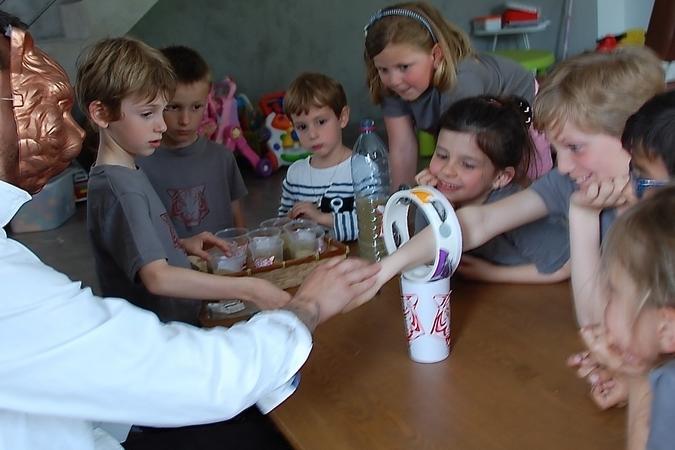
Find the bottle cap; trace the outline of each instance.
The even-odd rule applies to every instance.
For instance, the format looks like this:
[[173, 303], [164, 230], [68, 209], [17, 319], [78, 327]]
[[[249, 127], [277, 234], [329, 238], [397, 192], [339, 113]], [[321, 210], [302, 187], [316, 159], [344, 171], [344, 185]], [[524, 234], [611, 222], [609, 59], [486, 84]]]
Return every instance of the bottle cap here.
[[368, 118], [366, 119], [361, 120], [360, 124], [360, 128], [361, 132], [373, 132], [375, 129], [375, 124], [373, 119]]

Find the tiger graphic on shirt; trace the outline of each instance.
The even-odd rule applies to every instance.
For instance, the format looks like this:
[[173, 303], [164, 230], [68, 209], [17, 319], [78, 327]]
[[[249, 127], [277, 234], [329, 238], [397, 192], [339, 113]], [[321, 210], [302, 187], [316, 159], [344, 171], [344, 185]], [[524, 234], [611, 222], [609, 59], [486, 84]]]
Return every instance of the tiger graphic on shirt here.
[[205, 185], [195, 186], [195, 187], [176, 189], [167, 189], [171, 204], [169, 211], [172, 220], [182, 223], [187, 228], [196, 227], [207, 216], [210, 211], [205, 193], [206, 189]]

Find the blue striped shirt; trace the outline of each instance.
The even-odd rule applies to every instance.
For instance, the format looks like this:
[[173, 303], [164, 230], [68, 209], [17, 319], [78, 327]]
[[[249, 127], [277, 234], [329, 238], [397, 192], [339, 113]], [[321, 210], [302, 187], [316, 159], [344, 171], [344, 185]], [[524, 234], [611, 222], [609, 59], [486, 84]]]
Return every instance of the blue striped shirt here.
[[335, 166], [327, 168], [314, 168], [309, 164], [310, 158], [294, 162], [289, 168], [282, 185], [282, 193], [278, 215], [283, 216], [288, 213], [295, 203], [300, 202], [314, 203], [323, 213], [331, 213], [333, 217], [332, 235], [339, 241], [351, 241], [358, 238], [358, 228], [352, 180], [350, 158]]

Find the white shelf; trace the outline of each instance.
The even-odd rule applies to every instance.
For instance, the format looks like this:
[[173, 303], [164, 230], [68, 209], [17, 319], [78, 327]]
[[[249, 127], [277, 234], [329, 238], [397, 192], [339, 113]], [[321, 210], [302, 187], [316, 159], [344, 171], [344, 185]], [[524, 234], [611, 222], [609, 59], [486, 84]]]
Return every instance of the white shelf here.
[[486, 30], [473, 30], [473, 35], [478, 36], [493, 36], [492, 51], [495, 51], [497, 47], [498, 37], [501, 35], [521, 35], [525, 49], [530, 49], [528, 33], [544, 31], [550, 24], [550, 20], [547, 19], [540, 22], [535, 25], [527, 26], [507, 26], [497, 30], [488, 31]]

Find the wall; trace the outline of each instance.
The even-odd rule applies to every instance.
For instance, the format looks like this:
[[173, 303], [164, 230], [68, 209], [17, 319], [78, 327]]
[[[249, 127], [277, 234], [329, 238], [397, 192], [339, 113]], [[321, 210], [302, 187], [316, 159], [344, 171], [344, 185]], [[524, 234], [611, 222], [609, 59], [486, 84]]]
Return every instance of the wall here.
[[[71, 80], [74, 80], [76, 59], [83, 49], [100, 38], [125, 34], [149, 10], [156, 0], [116, 0], [112, 2], [105, 0], [59, 0], [50, 5], [50, 0], [6, 0], [0, 4], [2, 9], [16, 16], [30, 26], [30, 31], [38, 46], [49, 54], [64, 67]], [[39, 13], [49, 5], [48, 9], [38, 18]]]
[[[206, 57], [218, 79], [228, 73], [237, 80], [240, 92], [246, 93], [254, 102], [263, 93], [281, 90], [300, 72], [305, 70], [320, 71], [334, 77], [343, 83], [352, 107], [352, 123], [367, 115], [379, 117], [379, 110], [370, 104], [364, 80], [364, 68], [362, 59], [363, 27], [371, 14], [378, 9], [393, 3], [379, 0], [298, 0], [290, 1], [268, 0], [233, 0], [225, 2], [221, 0], [159, 0], [130, 33], [158, 47], [174, 44], [183, 44], [196, 48]], [[570, 36], [570, 55], [594, 46], [597, 23], [597, 10], [595, 2], [577, 1]], [[504, 2], [492, 0], [463, 0], [443, 1], [430, 1], [441, 10], [447, 19], [470, 31], [470, 17], [482, 15], [499, 7]], [[545, 17], [552, 20], [548, 30], [530, 35], [532, 46], [556, 51], [563, 2], [559, 0], [525, 0], [524, 3], [540, 6]], [[476, 39], [475, 43], [478, 49], [487, 49], [491, 39]], [[500, 45], [514, 45], [515, 40], [500, 39]]]
[[[59, 9], [57, 3], [45, 11], [43, 15], [31, 26], [31, 34], [38, 37], [51, 38], [63, 35], [63, 31]], [[6, 0], [0, 5], [3, 10], [18, 17], [23, 21], [28, 24], [35, 19], [38, 14], [49, 2], [49, 0]]]
[[597, 18], [598, 20], [598, 38], [609, 34], [619, 34], [630, 28], [647, 28], [654, 2], [654, 0], [597, 0], [598, 12]]

